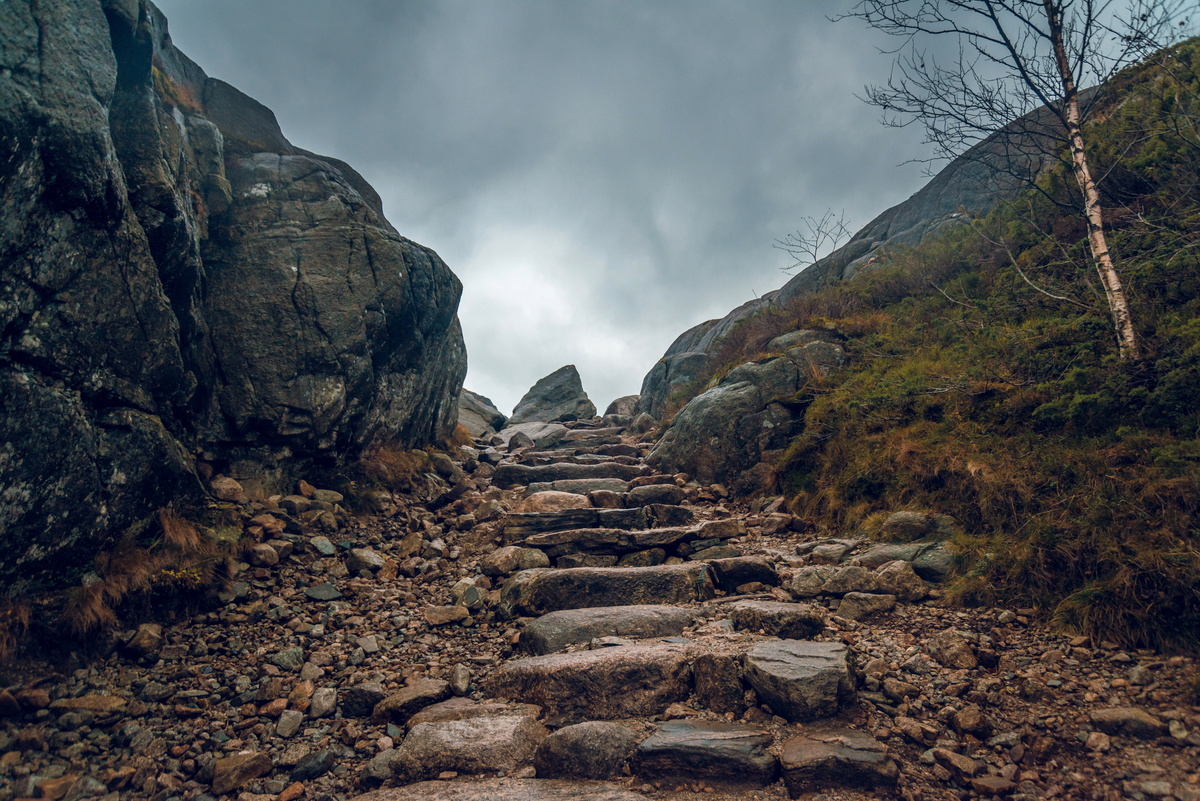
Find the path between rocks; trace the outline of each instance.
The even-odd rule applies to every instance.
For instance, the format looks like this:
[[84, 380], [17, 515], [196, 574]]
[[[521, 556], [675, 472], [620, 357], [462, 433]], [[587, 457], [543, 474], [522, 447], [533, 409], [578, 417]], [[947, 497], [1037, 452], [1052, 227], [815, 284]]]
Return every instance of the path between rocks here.
[[849, 539], [815, 539], [776, 503], [752, 509], [684, 476], [657, 475], [641, 461], [649, 447], [625, 428], [629, 418], [613, 417], [565, 426], [524, 425], [451, 459], [440, 456], [408, 495], [375, 494], [378, 514], [348, 516], [337, 493], [319, 490], [242, 505], [247, 533], [258, 541], [218, 607], [183, 622], [122, 632], [109, 655], [72, 668], [26, 663], [0, 697], [0, 801], [15, 799], [363, 799], [710, 799], [1163, 798], [1200, 801], [1200, 710], [1185, 697], [1194, 662], [1056, 636], [1030, 620], [1031, 610], [946, 609], [937, 590], [954, 557], [937, 542], [882, 544]]

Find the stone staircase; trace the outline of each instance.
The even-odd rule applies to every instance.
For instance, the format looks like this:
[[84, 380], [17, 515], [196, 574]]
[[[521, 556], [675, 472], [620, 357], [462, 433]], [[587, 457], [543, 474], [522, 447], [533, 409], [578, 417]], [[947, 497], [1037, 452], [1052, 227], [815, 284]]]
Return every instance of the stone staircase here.
[[480, 687], [485, 700], [453, 699], [428, 707], [408, 721], [405, 739], [369, 765], [362, 780], [386, 785], [360, 798], [364, 801], [411, 799], [639, 799], [660, 788], [721, 792], [720, 798], [741, 798], [771, 787], [779, 797], [843, 790], [880, 794], [895, 791], [899, 770], [883, 745], [854, 725], [859, 677], [845, 644], [826, 633], [829, 613], [822, 603], [795, 601], [796, 597], [824, 599], [862, 616], [895, 605], [897, 584], [906, 599], [920, 597], [921, 578], [894, 567], [891, 580], [861, 566], [818, 565], [802, 570], [786, 590], [769, 554], [747, 552], [747, 527], [741, 518], [677, 476], [660, 476], [641, 462], [644, 450], [620, 427], [578, 425], [551, 446], [481, 453], [495, 464], [493, 487], [587, 494], [593, 506], [506, 516], [498, 542], [509, 551], [507, 565], [552, 565], [505, 572], [497, 612], [520, 632], [515, 655], [492, 669]]

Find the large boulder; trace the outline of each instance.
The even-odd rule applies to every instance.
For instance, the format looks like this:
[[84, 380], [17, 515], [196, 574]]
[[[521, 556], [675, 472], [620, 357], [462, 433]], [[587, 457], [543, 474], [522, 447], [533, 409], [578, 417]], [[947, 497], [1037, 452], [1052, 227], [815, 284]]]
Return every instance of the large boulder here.
[[531, 422], [546, 423], [590, 418], [596, 416], [596, 408], [583, 389], [580, 377], [574, 365], [566, 365], [537, 381], [518, 403], [509, 419], [509, 425]]
[[610, 415], [617, 415], [631, 417], [636, 415], [640, 398], [640, 395], [629, 395], [615, 398], [605, 410], [604, 414], [606, 417]]
[[496, 433], [504, 428], [507, 419], [495, 406], [490, 399], [464, 388], [458, 398], [458, 424], [463, 426], [473, 437], [487, 437]]
[[745, 473], [762, 462], [764, 452], [785, 447], [804, 423], [798, 400], [794, 397], [805, 381], [803, 368], [790, 358], [777, 357], [741, 365], [733, 370], [716, 386], [695, 397], [675, 415], [671, 425], [645, 461], [664, 473], [686, 472], [703, 484], [724, 483], [739, 488], [751, 478]]
[[751, 300], [735, 309], [723, 318], [700, 323], [679, 336], [643, 379], [637, 409], [655, 419], [661, 419], [677, 395], [699, 379], [711, 363], [711, 358], [721, 340], [737, 323], [754, 315], [770, 306], [776, 293], [769, 293], [762, 298]]
[[197, 455], [240, 478], [284, 484], [310, 463], [354, 456], [376, 441], [395, 438], [412, 447], [431, 443], [453, 431], [466, 356], [456, 312], [462, 286], [436, 254], [400, 236], [384, 218], [376, 192], [349, 166], [293, 147], [283, 136], [270, 110], [205, 72], [172, 46], [165, 17], [146, 0], [15, 0], [0, 7], [0, 149], [6, 154], [0, 167], [0, 353], [0, 571], [0, 583], [61, 581], [84, 571], [96, 552], [129, 531], [141, 531], [152, 514], [172, 501], [198, 497]]

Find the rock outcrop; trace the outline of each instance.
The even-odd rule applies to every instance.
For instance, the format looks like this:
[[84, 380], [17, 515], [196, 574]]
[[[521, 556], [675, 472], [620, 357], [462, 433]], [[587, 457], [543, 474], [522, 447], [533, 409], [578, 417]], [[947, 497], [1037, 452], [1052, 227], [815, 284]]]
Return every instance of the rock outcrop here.
[[566, 365], [537, 381], [518, 403], [508, 421], [509, 425], [533, 422], [550, 423], [586, 419], [596, 415], [596, 408], [583, 389], [581, 379], [574, 365]]
[[656, 419], [661, 419], [675, 395], [697, 379], [709, 365], [717, 344], [737, 323], [758, 313], [772, 302], [776, 293], [770, 293], [738, 307], [723, 318], [700, 323], [679, 336], [643, 379], [637, 410]]
[[506, 423], [507, 419], [495, 406], [491, 400], [486, 397], [470, 391], [464, 388], [459, 396], [458, 403], [458, 424], [463, 426], [473, 437], [487, 438], [503, 429]]
[[383, 438], [424, 445], [453, 430], [466, 356], [456, 312], [462, 285], [435, 253], [400, 236], [383, 217], [379, 196], [351, 167], [290, 145], [268, 108], [213, 78], [172, 46], [164, 16], [147, 0], [19, 0], [0, 5], [0, 151], [0, 204], [0, 540], [0, 581], [29, 580], [53, 563], [56, 577], [76, 577], [99, 547], [140, 526], [159, 506], [200, 493], [197, 472], [211, 469], [268, 481], [286, 476], [291, 465], [342, 459]]
[[[848, 279], [875, 258], [881, 248], [890, 245], [911, 245], [950, 226], [964, 223], [966, 213], [983, 213], [1010, 198], [1026, 184], [1020, 178], [1039, 175], [1053, 160], [1058, 141], [1051, 133], [1056, 122], [1051, 112], [1043, 107], [1016, 121], [1006, 129], [984, 140], [950, 163], [912, 197], [880, 214], [837, 250], [793, 276], [780, 290], [768, 292], [735, 308], [723, 318], [703, 322], [680, 335], [643, 379], [639, 409], [660, 420], [675, 395], [692, 383], [707, 370], [721, 341], [737, 324], [776, 304], [783, 304], [831, 282]], [[1012, 136], [1019, 137], [1020, 147], [1013, 147]]]
[[706, 483], [729, 483], [736, 488], [754, 489], [756, 471], [763, 469], [764, 454], [785, 447], [803, 428], [803, 413], [809, 400], [797, 396], [809, 376], [836, 368], [845, 357], [841, 347], [831, 335], [804, 330], [780, 337], [770, 343], [772, 348], [782, 350], [784, 355], [738, 366], [713, 387], [694, 397], [677, 415], [646, 461], [663, 472], [685, 472]]

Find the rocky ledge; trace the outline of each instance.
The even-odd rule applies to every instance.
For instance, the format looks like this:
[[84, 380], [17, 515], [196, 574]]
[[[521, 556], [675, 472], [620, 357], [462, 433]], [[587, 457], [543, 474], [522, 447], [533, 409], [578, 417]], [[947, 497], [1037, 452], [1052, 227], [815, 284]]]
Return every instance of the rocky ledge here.
[[334, 463], [379, 440], [394, 438], [415, 447], [452, 433], [466, 357], [456, 312], [462, 286], [435, 253], [400, 236], [384, 217], [378, 195], [350, 166], [288, 143], [270, 110], [222, 81], [213, 79], [172, 45], [165, 18], [148, 0], [17, 0], [0, 4], [0, 209], [0, 541], [0, 582], [13, 586], [77, 581], [97, 551], [125, 533], [140, 531], [155, 509], [196, 497], [210, 471], [281, 488], [315, 463]]

